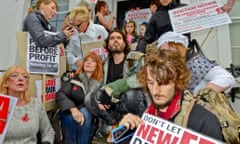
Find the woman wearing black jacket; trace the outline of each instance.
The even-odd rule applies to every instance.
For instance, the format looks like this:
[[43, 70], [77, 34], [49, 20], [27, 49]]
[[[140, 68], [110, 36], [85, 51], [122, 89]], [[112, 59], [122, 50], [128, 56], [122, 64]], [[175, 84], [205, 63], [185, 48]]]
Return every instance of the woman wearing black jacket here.
[[60, 118], [62, 123], [62, 127], [64, 136], [64, 141], [68, 144], [85, 144], [89, 143], [90, 139], [91, 122], [92, 118], [90, 113], [85, 106], [84, 103], [85, 96], [91, 91], [95, 90], [99, 88], [102, 80], [103, 75], [102, 64], [101, 58], [97, 54], [90, 52], [85, 56], [81, 65], [77, 71], [75, 76], [64, 84], [61, 89], [57, 92], [57, 96], [56, 98], [57, 104], [61, 111]]

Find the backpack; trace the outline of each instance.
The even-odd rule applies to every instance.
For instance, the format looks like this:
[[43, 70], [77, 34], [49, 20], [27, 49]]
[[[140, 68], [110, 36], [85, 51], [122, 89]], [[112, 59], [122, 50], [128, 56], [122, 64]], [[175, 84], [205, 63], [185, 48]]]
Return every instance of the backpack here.
[[189, 115], [194, 104], [196, 103], [201, 105], [206, 109], [215, 115], [219, 121], [222, 129], [222, 132], [225, 142], [229, 144], [239, 144], [240, 142], [240, 119], [239, 117], [233, 110], [230, 106], [228, 102], [228, 101], [223, 93], [216, 92], [213, 90], [209, 88], [206, 88], [199, 90], [198, 95], [194, 96], [188, 91], [184, 91], [184, 97], [183, 99], [181, 111], [179, 113], [176, 117], [174, 122], [179, 125], [186, 127], [189, 116]]

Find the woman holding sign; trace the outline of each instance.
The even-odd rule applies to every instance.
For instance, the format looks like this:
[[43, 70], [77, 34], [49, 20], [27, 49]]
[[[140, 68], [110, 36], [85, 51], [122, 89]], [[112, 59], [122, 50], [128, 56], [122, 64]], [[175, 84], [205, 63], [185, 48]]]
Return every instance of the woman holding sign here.
[[29, 87], [29, 80], [30, 76], [26, 69], [20, 66], [12, 66], [4, 73], [0, 81], [0, 93], [14, 97], [18, 98], [18, 100], [11, 119], [7, 129], [7, 132], [3, 143], [6, 144], [20, 143], [24, 144], [28, 143], [29, 144], [37, 144], [38, 139], [37, 136], [38, 132], [40, 132], [41, 138], [41, 144], [53, 144], [55, 132], [54, 131], [49, 120], [44, 108], [39, 100], [30, 96]]
[[87, 109], [84, 104], [85, 96], [91, 91], [98, 89], [102, 80], [103, 76], [102, 61], [100, 57], [94, 52], [90, 52], [85, 56], [81, 65], [77, 71], [75, 77], [65, 83], [61, 89], [57, 93], [57, 99], [56, 97], [58, 107], [61, 109], [61, 114], [60, 118], [62, 123], [62, 127], [64, 136], [64, 141], [68, 144], [85, 144], [89, 143], [90, 139], [91, 122], [92, 118], [91, 114]]
[[[56, 15], [57, 11], [57, 4], [55, 0], [37, 0], [36, 6], [31, 6], [28, 11], [29, 14], [27, 16], [24, 21], [23, 27], [23, 31], [27, 32], [31, 33], [30, 34], [37, 46], [42, 47], [47, 47], [54, 46], [58, 44], [62, 43], [69, 39], [70, 37], [73, 33], [73, 29], [70, 27], [66, 27], [63, 31], [59, 33], [55, 33], [56, 29], [48, 22]], [[51, 34], [47, 33], [47, 32], [55, 32]]]

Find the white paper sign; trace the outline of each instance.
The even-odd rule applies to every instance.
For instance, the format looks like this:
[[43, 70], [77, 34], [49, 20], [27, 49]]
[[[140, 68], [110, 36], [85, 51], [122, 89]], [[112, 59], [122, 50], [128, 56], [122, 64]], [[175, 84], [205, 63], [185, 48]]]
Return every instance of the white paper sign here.
[[2, 144], [7, 131], [8, 127], [9, 124], [14, 110], [17, 102], [17, 98], [15, 97], [5, 95], [1, 94], [0, 95], [0, 144]]
[[[60, 70], [60, 56], [59, 45], [58, 45], [54, 47], [48, 47], [42, 48], [37, 46], [30, 35], [29, 33], [28, 35], [27, 56], [27, 70], [31, 73], [41, 74], [58, 75]], [[45, 34], [53, 35], [53, 33], [45, 32]]]
[[151, 16], [152, 16], [149, 8], [145, 8], [147, 9], [141, 9], [131, 10], [126, 13], [125, 18], [125, 22], [131, 20], [132, 20], [136, 23], [137, 27], [137, 31], [139, 31], [139, 27], [138, 27], [141, 23], [146, 22], [148, 22], [150, 20]]
[[[46, 90], [45, 93], [45, 97], [46, 103], [52, 102], [56, 100], [56, 92], [60, 89], [61, 85], [61, 83], [60, 78], [54, 78], [52, 79], [47, 79], [45, 82], [45, 86]], [[40, 101], [44, 100], [42, 98], [42, 80], [38, 80], [36, 81], [37, 95], [37, 96]]]
[[142, 117], [142, 120], [146, 123], [139, 126], [138, 127], [131, 140], [130, 144], [223, 144], [222, 142], [215, 140], [211, 138], [195, 132], [177, 125], [165, 120], [146, 113], [144, 113]]
[[171, 22], [174, 32], [181, 33], [185, 33], [197, 31], [218, 26], [228, 24], [232, 22], [228, 14], [221, 9], [222, 3], [218, 1], [214, 0], [205, 0], [207, 1], [202, 1], [194, 3], [190, 5], [175, 9], [169, 11], [169, 14]]

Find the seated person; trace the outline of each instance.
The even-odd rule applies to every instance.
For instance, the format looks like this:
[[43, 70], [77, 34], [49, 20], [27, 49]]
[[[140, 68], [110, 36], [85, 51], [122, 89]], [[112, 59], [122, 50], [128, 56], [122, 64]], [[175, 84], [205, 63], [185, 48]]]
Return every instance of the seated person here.
[[[42, 144], [54, 144], [54, 139], [55, 133], [50, 122], [47, 114], [41, 102], [34, 96], [30, 96], [30, 90], [29, 86], [30, 82], [30, 75], [24, 67], [15, 65], [7, 69], [5, 73], [2, 76], [0, 80], [0, 93], [13, 97], [17, 98], [17, 103], [12, 116], [4, 139], [3, 144], [27, 144], [25, 143], [32, 144], [36, 144], [39, 142]], [[1, 107], [2, 105], [4, 103], [1, 103]]]
[[102, 61], [100, 57], [96, 54], [94, 52], [90, 52], [84, 57], [83, 61], [80, 66], [76, 72], [75, 76], [64, 84], [57, 93], [56, 102], [61, 111], [60, 117], [62, 125], [64, 140], [67, 144], [74, 144], [78, 143], [81, 144], [85, 144], [89, 143], [90, 139], [90, 135], [92, 115], [87, 109], [84, 104], [85, 96], [91, 91], [95, 90], [99, 88], [103, 77], [102, 68]]
[[[149, 49], [145, 58], [145, 63], [143, 67], [137, 72], [137, 77], [142, 86], [149, 92], [151, 99], [151, 103], [145, 112], [150, 114], [175, 123], [175, 119], [178, 115], [181, 110], [181, 106], [183, 105], [182, 100], [186, 95], [185, 91], [188, 85], [188, 82], [190, 78], [190, 72], [184, 58], [177, 51], [154, 49]], [[197, 132], [216, 139], [222, 141], [223, 141], [223, 137], [219, 121], [218, 121], [217, 117], [200, 105], [195, 103], [190, 113], [189, 118], [186, 127]], [[144, 122], [138, 116], [130, 113], [125, 115], [121, 121], [120, 120], [120, 125], [124, 125], [128, 128], [133, 129]]]
[[[191, 78], [189, 82], [188, 88], [193, 94], [197, 94], [198, 90], [202, 88], [207, 87], [211, 88], [218, 92], [224, 92], [230, 90], [236, 83], [236, 82], [233, 76], [226, 70], [220, 66], [215, 64], [210, 64], [207, 68], [203, 68], [199, 69], [199, 68], [195, 66], [197, 65], [197, 61], [192, 59], [188, 59], [190, 60], [187, 60], [187, 64], [191, 72]], [[158, 39], [157, 44], [158, 45], [154, 45], [155, 48], [166, 49], [170, 50], [177, 51], [184, 57], [186, 57], [186, 54], [188, 50], [187, 45], [188, 47], [188, 39], [186, 36], [172, 32], [166, 32]], [[133, 75], [132, 76], [127, 78], [118, 80], [114, 82], [110, 83], [105, 86], [105, 90], [108, 95], [112, 97], [116, 97], [120, 94], [130, 89], [134, 88], [141, 87], [141, 86], [136, 78], [136, 77], [137, 76]], [[123, 84], [124, 82], [124, 87], [118, 87], [119, 84]], [[130, 83], [134, 82], [134, 85]], [[200, 66], [203, 67], [203, 65]]]

